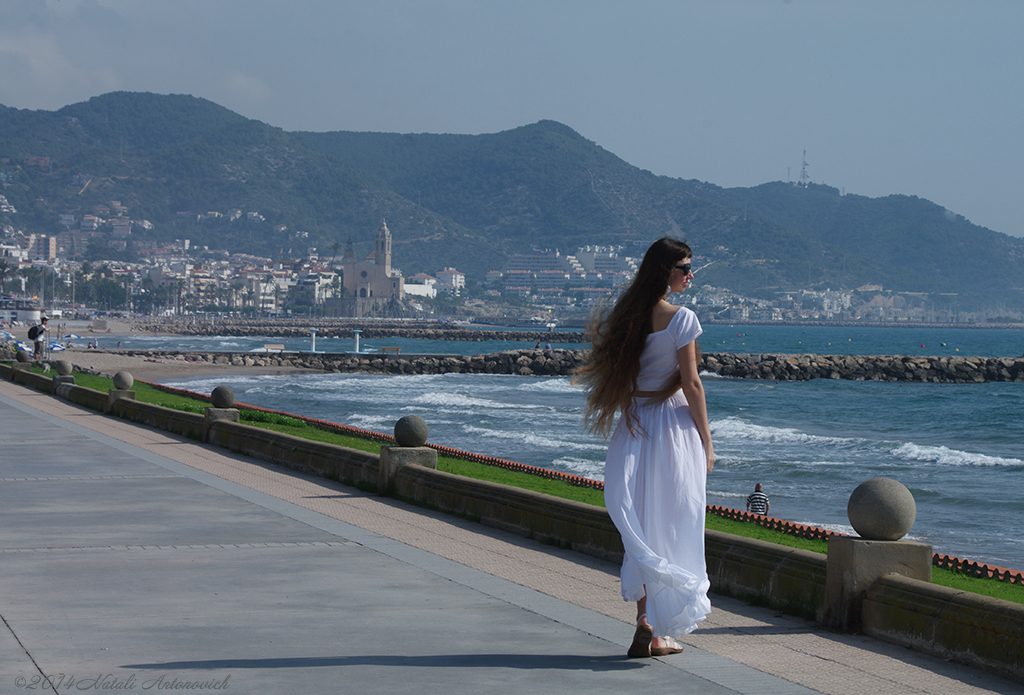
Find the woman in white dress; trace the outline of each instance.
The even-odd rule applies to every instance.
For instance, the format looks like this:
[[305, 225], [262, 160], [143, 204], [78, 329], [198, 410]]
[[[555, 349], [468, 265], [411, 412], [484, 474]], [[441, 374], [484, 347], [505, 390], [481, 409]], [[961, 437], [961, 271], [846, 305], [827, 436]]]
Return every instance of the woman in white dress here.
[[685, 290], [692, 278], [690, 247], [678, 240], [664, 237], [650, 246], [633, 281], [608, 313], [599, 317], [592, 326], [592, 357], [576, 376], [588, 389], [586, 420], [592, 430], [607, 436], [617, 414], [621, 414], [609, 444], [605, 474], [605, 500], [609, 513], [621, 535], [625, 551], [621, 574], [622, 597], [637, 604], [637, 624], [629, 657], [663, 656], [684, 650], [674, 638], [691, 632], [711, 609], [707, 594], [709, 587], [704, 554], [705, 485], [715, 461], [703, 387], [698, 372], [699, 355], [695, 340], [702, 330], [694, 312], [668, 303], [667, 295]]

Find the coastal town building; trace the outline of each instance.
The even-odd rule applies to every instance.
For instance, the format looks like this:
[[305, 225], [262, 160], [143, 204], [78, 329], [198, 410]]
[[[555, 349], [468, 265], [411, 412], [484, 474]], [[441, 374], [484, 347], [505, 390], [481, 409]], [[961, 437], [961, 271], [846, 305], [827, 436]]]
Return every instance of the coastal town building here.
[[384, 220], [376, 234], [373, 252], [361, 260], [357, 259], [351, 238], [347, 243], [342, 262], [344, 296], [332, 297], [323, 304], [328, 315], [360, 317], [377, 312], [389, 303], [403, 300], [405, 295], [405, 281], [400, 271], [392, 268], [392, 235]]
[[437, 278], [438, 284], [448, 292], [451, 296], [459, 296], [466, 283], [466, 278], [464, 274], [453, 268], [447, 267], [437, 273]]
[[437, 296], [437, 288], [438, 282], [437, 278], [424, 273], [420, 273], [407, 278], [404, 287], [405, 294], [432, 299]]

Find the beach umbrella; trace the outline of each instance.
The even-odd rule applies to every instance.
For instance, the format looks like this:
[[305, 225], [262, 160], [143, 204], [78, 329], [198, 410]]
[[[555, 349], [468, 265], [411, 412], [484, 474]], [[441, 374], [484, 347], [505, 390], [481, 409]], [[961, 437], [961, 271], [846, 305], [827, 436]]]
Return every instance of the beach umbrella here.
[[13, 339], [14, 337], [11, 333], [4, 331], [0, 331], [0, 338], [5, 339]]
[[49, 348], [50, 352], [57, 352], [65, 350], [65, 346], [60, 344], [55, 341], [51, 341]]
[[64, 339], [82, 339], [82, 337], [78, 335], [74, 334], [68, 334], [64, 336]]

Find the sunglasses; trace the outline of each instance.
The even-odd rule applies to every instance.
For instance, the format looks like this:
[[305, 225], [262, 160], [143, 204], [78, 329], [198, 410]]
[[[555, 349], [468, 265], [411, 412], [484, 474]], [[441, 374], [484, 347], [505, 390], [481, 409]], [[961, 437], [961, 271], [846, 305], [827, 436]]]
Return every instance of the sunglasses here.
[[691, 270], [691, 264], [689, 263], [680, 265], [676, 265], [675, 268], [681, 271], [685, 275], [690, 274]]

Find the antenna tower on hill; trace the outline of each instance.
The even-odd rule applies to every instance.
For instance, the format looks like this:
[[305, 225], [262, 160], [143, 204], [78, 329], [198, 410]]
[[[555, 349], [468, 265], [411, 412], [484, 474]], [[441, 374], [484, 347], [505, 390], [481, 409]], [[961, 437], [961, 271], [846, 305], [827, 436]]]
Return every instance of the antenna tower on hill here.
[[799, 185], [804, 188], [808, 187], [810, 180], [809, 176], [807, 172], [808, 163], [806, 160], [806, 150], [803, 150], [803, 158], [801, 172], [799, 181]]

